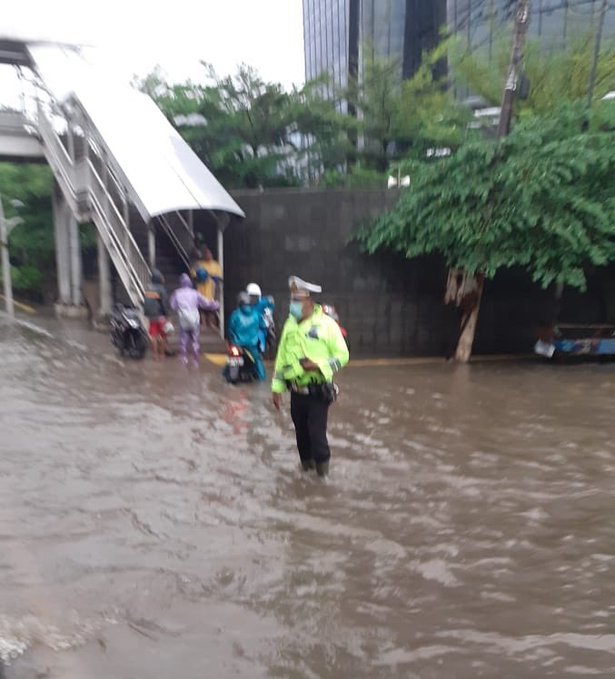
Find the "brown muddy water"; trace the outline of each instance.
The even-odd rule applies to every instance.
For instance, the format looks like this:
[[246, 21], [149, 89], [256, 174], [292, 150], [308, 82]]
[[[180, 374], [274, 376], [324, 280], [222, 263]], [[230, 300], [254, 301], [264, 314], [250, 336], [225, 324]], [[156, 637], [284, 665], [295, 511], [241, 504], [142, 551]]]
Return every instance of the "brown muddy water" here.
[[217, 367], [205, 362], [197, 372], [183, 369], [175, 362], [122, 362], [96, 337], [91, 346], [57, 332], [47, 335], [0, 320], [0, 651], [7, 679], [192, 679], [238, 677], [338, 678], [615, 677], [615, 365], [550, 366], [532, 362], [347, 368], [342, 378], [343, 396], [331, 412], [332, 473], [327, 483], [299, 472], [288, 413], [276, 414], [270, 409], [267, 387], [232, 388], [223, 384]]

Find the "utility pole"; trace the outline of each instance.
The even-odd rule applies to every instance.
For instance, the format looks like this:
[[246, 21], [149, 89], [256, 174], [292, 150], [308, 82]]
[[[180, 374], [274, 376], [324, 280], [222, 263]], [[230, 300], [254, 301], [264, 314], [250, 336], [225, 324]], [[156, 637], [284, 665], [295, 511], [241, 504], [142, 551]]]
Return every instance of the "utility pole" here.
[[[23, 221], [20, 217], [14, 217], [8, 220], [5, 217], [1, 195], [0, 198], [0, 239], [1, 261], [3, 273], [3, 285], [6, 311], [9, 316], [14, 316], [14, 306], [12, 290], [12, 284], [9, 251], [8, 236], [13, 228]], [[10, 201], [14, 207], [20, 207], [24, 204], [17, 200]]]
[[[484, 274], [480, 273], [470, 276], [465, 272], [451, 270], [449, 274], [445, 303], [454, 302], [462, 311], [461, 326], [455, 354], [456, 360], [464, 363], [469, 361], [475, 334], [484, 285]], [[512, 53], [503, 95], [497, 135], [499, 140], [508, 135], [511, 126], [513, 103], [520, 76], [520, 66], [523, 58], [523, 54], [530, 16], [530, 0], [517, 0], [514, 35]]]
[[593, 60], [590, 74], [588, 90], [588, 100], [587, 107], [589, 111], [592, 106], [599, 59], [604, 27], [605, 19], [608, 7], [608, 0], [602, 0], [602, 4], [601, 8], [596, 32], [594, 52]]
[[515, 25], [511, 58], [504, 90], [502, 101], [500, 117], [497, 134], [498, 139], [502, 138], [508, 135], [511, 125], [514, 99], [520, 76], [520, 66], [523, 58], [523, 54], [530, 16], [530, 0], [518, 0], [515, 19]]
[[493, 36], [496, 17], [495, 0], [490, 0], [489, 15], [489, 62], [491, 66], [493, 54]]

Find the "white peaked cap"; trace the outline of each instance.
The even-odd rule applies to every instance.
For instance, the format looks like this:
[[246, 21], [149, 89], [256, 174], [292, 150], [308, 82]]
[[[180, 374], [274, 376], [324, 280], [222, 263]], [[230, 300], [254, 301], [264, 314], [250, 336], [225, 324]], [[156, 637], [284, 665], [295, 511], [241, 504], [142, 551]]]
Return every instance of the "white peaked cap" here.
[[292, 292], [298, 292], [313, 293], [318, 294], [322, 292], [322, 287], [318, 285], [307, 282], [296, 276], [291, 276], [289, 279], [289, 287]]

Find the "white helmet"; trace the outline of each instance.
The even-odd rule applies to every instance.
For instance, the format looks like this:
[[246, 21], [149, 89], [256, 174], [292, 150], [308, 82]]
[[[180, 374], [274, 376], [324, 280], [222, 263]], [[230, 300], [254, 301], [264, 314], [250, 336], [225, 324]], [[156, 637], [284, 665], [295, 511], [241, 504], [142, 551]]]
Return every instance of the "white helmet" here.
[[246, 292], [251, 296], [255, 296], [260, 298], [262, 295], [261, 289], [259, 285], [255, 283], [249, 283], [246, 289]]

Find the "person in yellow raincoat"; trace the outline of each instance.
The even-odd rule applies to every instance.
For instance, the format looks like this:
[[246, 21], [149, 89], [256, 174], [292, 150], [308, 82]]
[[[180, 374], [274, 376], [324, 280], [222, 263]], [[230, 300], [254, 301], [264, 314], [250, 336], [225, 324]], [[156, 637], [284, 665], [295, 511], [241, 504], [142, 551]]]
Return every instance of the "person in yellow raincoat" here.
[[321, 477], [328, 475], [331, 454], [327, 438], [327, 425], [329, 406], [336, 400], [337, 390], [332, 377], [349, 362], [349, 351], [338, 324], [323, 312], [321, 306], [313, 301], [311, 294], [321, 292], [320, 286], [308, 283], [293, 275], [289, 280], [291, 295], [290, 314], [284, 326], [278, 347], [272, 384], [273, 404], [279, 411], [282, 403], [282, 394], [289, 389], [291, 393], [291, 416], [295, 428], [297, 445], [302, 467], [306, 472], [314, 468]]
[[[201, 255], [194, 264], [191, 274], [197, 290], [206, 300], [219, 302], [219, 287], [222, 280], [222, 269], [220, 264], [214, 258], [212, 253], [206, 246]], [[215, 312], [204, 312], [204, 320], [209, 327], [215, 327], [217, 323], [217, 316]]]

